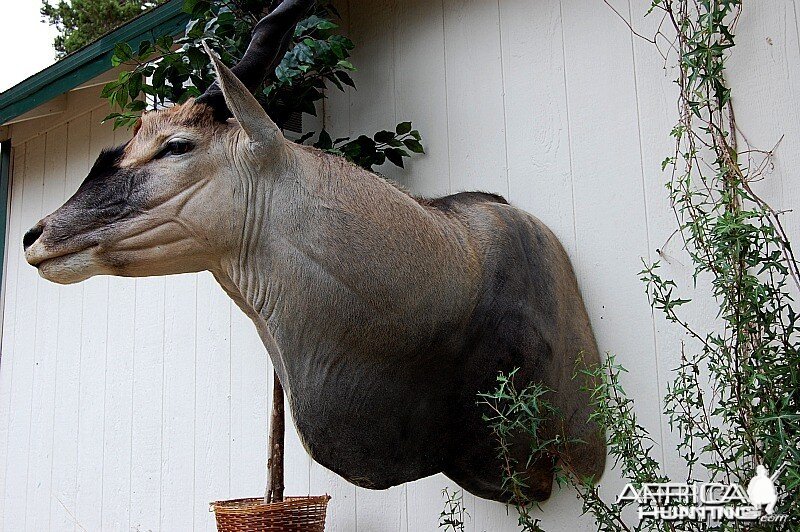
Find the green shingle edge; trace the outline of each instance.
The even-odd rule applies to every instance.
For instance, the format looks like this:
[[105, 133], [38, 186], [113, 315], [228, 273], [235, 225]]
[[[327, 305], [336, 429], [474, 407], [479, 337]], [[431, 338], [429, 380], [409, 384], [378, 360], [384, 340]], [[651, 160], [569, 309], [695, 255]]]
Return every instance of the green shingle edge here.
[[183, 31], [190, 16], [182, 10], [184, 0], [172, 0], [142, 14], [129, 22], [27, 79], [0, 94], [0, 125], [94, 78], [112, 68], [111, 59], [115, 45], [121, 42], [127, 42], [136, 50], [141, 41], [165, 35], [175, 35]]

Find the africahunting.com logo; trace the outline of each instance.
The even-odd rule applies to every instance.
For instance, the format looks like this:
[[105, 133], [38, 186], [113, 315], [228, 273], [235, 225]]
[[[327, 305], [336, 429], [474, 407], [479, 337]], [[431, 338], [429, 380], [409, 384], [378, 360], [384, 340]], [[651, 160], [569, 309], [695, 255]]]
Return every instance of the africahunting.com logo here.
[[667, 521], [690, 520], [713, 522], [728, 520], [771, 522], [779, 523], [785, 521], [789, 516], [775, 513], [775, 506], [780, 500], [776, 482], [786, 464], [784, 464], [771, 475], [766, 467], [760, 464], [757, 468], [755, 476], [750, 480], [745, 491], [739, 484], [727, 484], [715, 482], [703, 483], [652, 483], [644, 484], [638, 489], [630, 484], [626, 485], [618, 497], [618, 503], [638, 503], [638, 515], [640, 519], [659, 519]]

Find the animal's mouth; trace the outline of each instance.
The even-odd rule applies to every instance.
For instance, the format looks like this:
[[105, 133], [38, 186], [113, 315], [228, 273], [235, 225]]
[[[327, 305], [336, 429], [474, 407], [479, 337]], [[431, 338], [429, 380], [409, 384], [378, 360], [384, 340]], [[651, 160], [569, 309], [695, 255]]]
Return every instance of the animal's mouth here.
[[41, 259], [37, 259], [32, 262], [29, 261], [30, 264], [38, 269], [46, 266], [49, 264], [56, 264], [60, 261], [62, 262], [69, 259], [72, 256], [82, 252], [84, 250], [71, 252], [45, 258]]
[[63, 250], [53, 251], [46, 250], [40, 243], [36, 243], [25, 251], [26, 261], [37, 269], [40, 276], [50, 281], [61, 284], [70, 284], [82, 281], [91, 276], [96, 264], [94, 250], [97, 246], [93, 244], [76, 248], [68, 248]]
[[70, 257], [86, 252], [97, 246], [93, 244], [75, 249], [67, 249], [54, 252], [49, 251], [37, 243], [25, 251], [25, 257], [27, 262], [32, 266], [39, 268], [49, 263], [66, 260]]

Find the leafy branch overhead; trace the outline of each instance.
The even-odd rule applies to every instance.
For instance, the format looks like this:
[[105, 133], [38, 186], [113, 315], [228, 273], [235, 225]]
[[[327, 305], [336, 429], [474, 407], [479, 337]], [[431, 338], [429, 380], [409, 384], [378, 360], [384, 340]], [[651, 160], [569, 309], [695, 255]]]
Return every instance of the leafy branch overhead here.
[[[325, 130], [321, 132], [314, 146], [325, 151], [343, 156], [361, 166], [368, 169], [383, 165], [387, 160], [398, 167], [404, 167], [403, 159], [414, 153], [420, 154], [424, 153], [420, 134], [417, 130], [413, 130], [411, 122], [404, 122], [397, 125], [395, 131], [380, 131], [371, 138], [364, 134], [353, 140], [347, 137], [332, 139], [329, 133]], [[302, 142], [312, 137], [315, 133], [311, 132], [299, 140]]]
[[[106, 118], [114, 120], [115, 127], [131, 127], [146, 109], [163, 107], [172, 103], [182, 103], [203, 93], [214, 82], [214, 72], [202, 47], [203, 40], [228, 64], [233, 64], [241, 58], [249, 42], [253, 26], [266, 13], [263, 0], [222, 0], [215, 2], [204, 0], [185, 0], [184, 8], [191, 16], [184, 35], [177, 39], [167, 36], [143, 42], [135, 49], [125, 42], [116, 46], [112, 59], [113, 66], [125, 65], [131, 68], [104, 87], [102, 94], [116, 110]], [[356, 86], [351, 74], [356, 69], [350, 61], [353, 42], [338, 32], [338, 12], [330, 3], [320, 2], [315, 12], [299, 23], [294, 34], [294, 42], [279, 65], [255, 95], [274, 121], [283, 128], [296, 113], [317, 114], [317, 103], [324, 99], [330, 86], [342, 92]], [[345, 157], [353, 162], [370, 170], [387, 162], [403, 168], [403, 160], [413, 153], [424, 153], [419, 132], [413, 129], [410, 122], [402, 122], [392, 131], [381, 131], [373, 135], [361, 135], [353, 139], [346, 137], [333, 140], [327, 131], [305, 133], [298, 142], [305, 143], [317, 134], [316, 147]]]

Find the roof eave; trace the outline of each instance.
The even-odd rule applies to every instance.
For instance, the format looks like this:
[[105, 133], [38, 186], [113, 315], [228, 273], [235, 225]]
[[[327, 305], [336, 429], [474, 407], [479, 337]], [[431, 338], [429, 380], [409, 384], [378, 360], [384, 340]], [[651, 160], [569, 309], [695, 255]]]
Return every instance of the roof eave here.
[[0, 94], [0, 126], [5, 123], [42, 104], [96, 77], [112, 68], [111, 59], [116, 43], [125, 42], [137, 49], [141, 41], [165, 35], [176, 35], [184, 29], [189, 17], [183, 10], [183, 0], [171, 0], [146, 12], [113, 31], [108, 33], [92, 43]]

